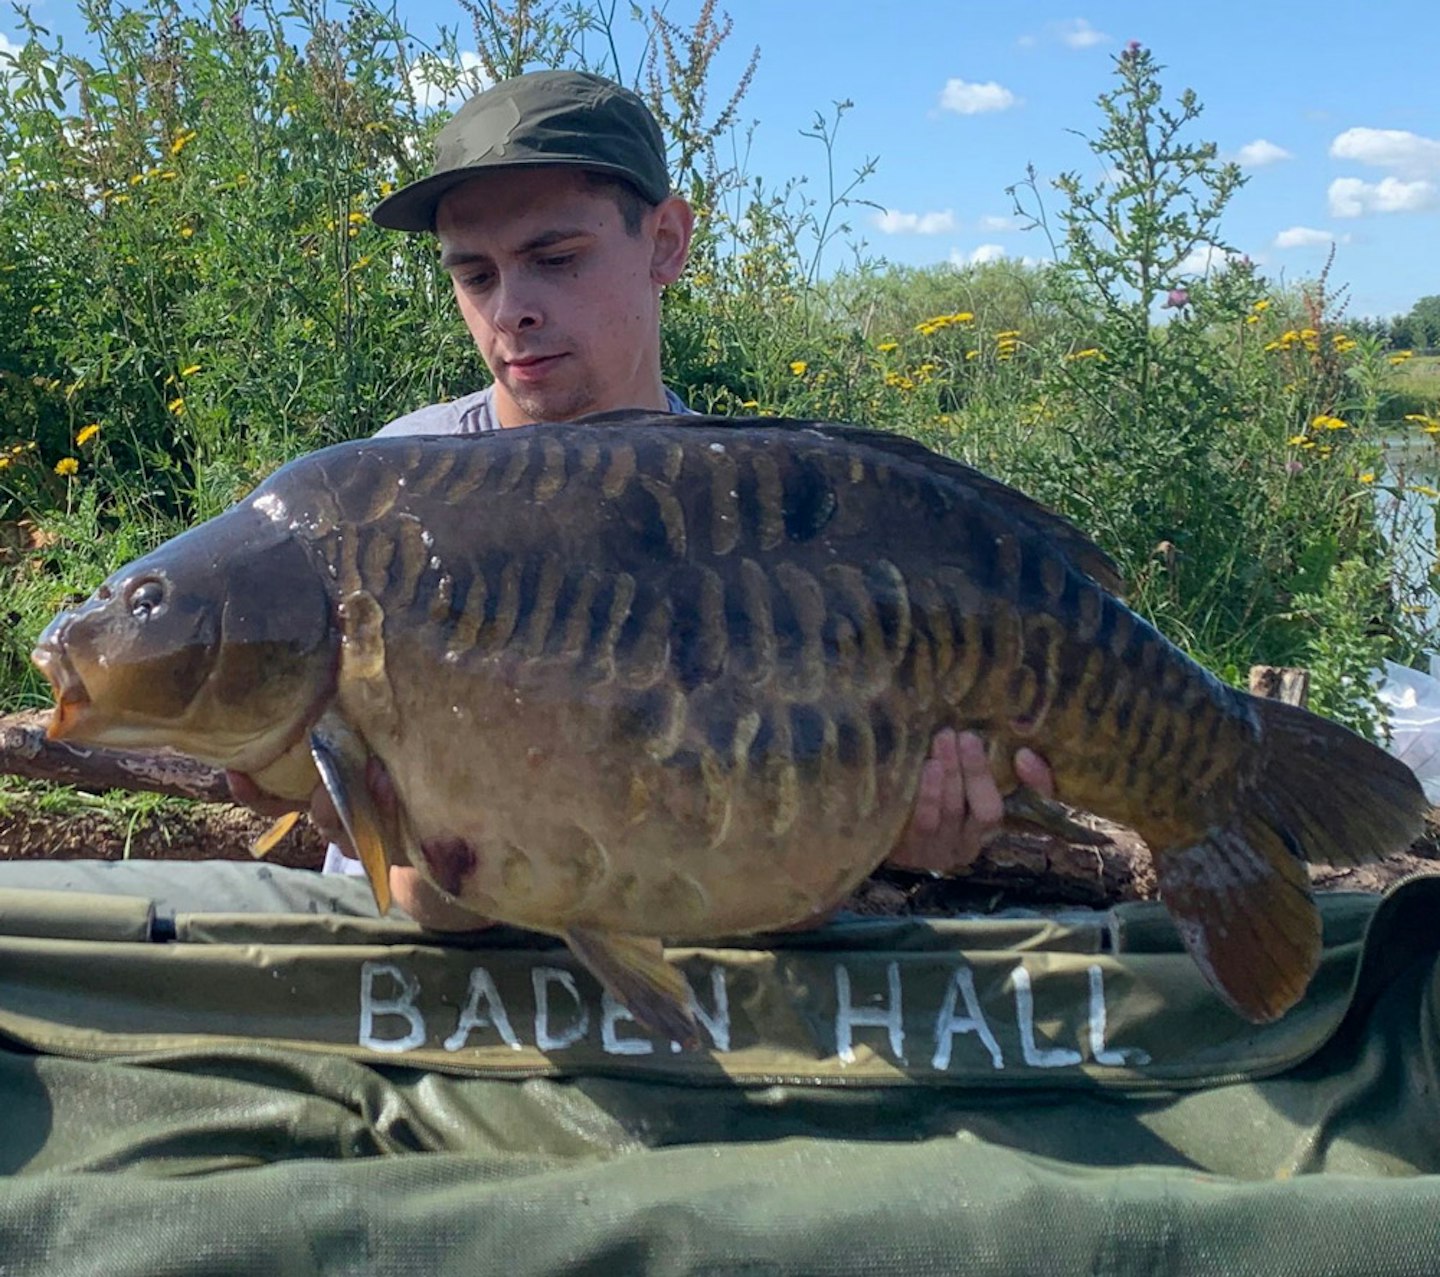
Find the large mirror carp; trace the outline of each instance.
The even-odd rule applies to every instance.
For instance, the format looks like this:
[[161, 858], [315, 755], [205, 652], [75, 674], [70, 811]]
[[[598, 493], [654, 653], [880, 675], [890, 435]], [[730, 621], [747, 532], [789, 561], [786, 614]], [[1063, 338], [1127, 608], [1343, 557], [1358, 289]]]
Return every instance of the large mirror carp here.
[[[324, 781], [386, 908], [389, 864], [412, 865], [450, 900], [478, 915], [559, 936], [644, 1026], [684, 1041], [694, 1032], [686, 985], [661, 946], [778, 929], [824, 915], [886, 857], [905, 825], [932, 737], [943, 726], [975, 729], [989, 739], [1003, 789], [1016, 785], [1008, 761], [1023, 743], [1049, 759], [1061, 799], [1137, 829], [1153, 851], [1161, 896], [1206, 979], [1246, 1018], [1269, 1022], [1303, 996], [1322, 941], [1304, 861], [1349, 863], [1404, 849], [1420, 831], [1426, 801], [1411, 771], [1368, 740], [1311, 713], [1231, 689], [1123, 605], [1113, 563], [1073, 526], [1016, 491], [900, 436], [843, 425], [627, 413], [481, 436], [355, 441], [286, 464], [239, 504], [114, 573], [83, 606], [52, 621], [33, 654], [56, 691], [51, 736], [115, 748], [168, 748], [251, 776], [268, 792], [299, 800]], [[376, 800], [376, 766], [388, 771], [398, 803]]]

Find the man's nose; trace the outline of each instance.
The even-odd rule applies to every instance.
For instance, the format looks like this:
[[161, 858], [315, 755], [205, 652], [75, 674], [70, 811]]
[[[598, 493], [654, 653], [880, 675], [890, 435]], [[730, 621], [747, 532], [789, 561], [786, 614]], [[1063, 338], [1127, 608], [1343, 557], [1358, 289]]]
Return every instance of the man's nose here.
[[498, 280], [494, 296], [495, 305], [494, 322], [497, 327], [510, 332], [533, 329], [542, 323], [542, 312], [533, 291], [525, 287], [522, 280], [502, 277]]

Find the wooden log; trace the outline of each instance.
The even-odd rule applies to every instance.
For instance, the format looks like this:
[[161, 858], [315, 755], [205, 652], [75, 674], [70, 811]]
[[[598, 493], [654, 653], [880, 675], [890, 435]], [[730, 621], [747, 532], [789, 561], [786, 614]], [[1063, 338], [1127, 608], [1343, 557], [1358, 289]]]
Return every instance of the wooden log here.
[[1309, 671], [1301, 668], [1256, 665], [1251, 668], [1249, 674], [1249, 691], [1254, 695], [1265, 698], [1278, 700], [1303, 708], [1308, 706]]
[[231, 802], [223, 772], [187, 758], [169, 753], [122, 751], [72, 745], [47, 739], [45, 734], [48, 712], [32, 712], [0, 716], [0, 773], [70, 785], [92, 793], [121, 788], [213, 802]]

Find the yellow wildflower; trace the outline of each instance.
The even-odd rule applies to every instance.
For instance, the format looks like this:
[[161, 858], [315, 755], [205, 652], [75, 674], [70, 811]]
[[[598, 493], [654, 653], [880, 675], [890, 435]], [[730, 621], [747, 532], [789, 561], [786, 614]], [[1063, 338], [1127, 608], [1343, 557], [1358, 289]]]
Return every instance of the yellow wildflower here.
[[877, 349], [880, 353], [888, 353], [898, 349], [898, 342], [892, 341], [888, 341], [878, 344]]
[[188, 239], [194, 236], [194, 228], [187, 226], [181, 229], [180, 234], [183, 239]]
[[99, 434], [101, 428], [98, 423], [91, 423], [83, 428], [76, 436], [76, 446], [82, 446]]
[[1259, 316], [1252, 314], [1246, 318], [1245, 322], [1248, 324], [1257, 324], [1259, 321]]
[[790, 370], [794, 376], [803, 376], [806, 372], [808, 368], [808, 362], [801, 360], [791, 361]]
[[183, 397], [176, 397], [167, 404], [168, 411], [176, 415], [182, 415], [185, 407], [185, 401]]
[[72, 476], [78, 472], [80, 462], [74, 457], [65, 457], [56, 462], [54, 468], [54, 474], [65, 477]]
[[1105, 357], [1102, 352], [1097, 348], [1089, 348], [1072, 353], [1065, 356], [1066, 360], [1072, 361], [1098, 358], [1103, 360]]
[[177, 156], [197, 135], [197, 131], [191, 130], [176, 137], [169, 148], [171, 156]]
[[1362, 484], [1370, 484], [1374, 482], [1375, 478], [1375, 474], [1372, 472], [1366, 472], [1359, 475], [1359, 482]]
[[8, 468], [11, 464], [11, 458], [8, 456], [0, 455], [0, 469]]
[[165, 170], [157, 174], [160, 180], [168, 181], [176, 179], [178, 175], [177, 171], [169, 170]]
[[1000, 342], [1016, 339], [1020, 336], [1020, 330], [1007, 330], [995, 334], [996, 340]]
[[362, 224], [366, 221], [366, 216], [363, 212], [353, 211], [348, 214], [347, 221], [352, 225], [357, 225]]
[[1291, 436], [1287, 441], [1290, 446], [1304, 446], [1308, 441], [1306, 436], [1302, 434]]
[[183, 378], [192, 376], [202, 370], [202, 365], [197, 363], [188, 366], [181, 369], [179, 375]]
[[971, 349], [966, 352], [965, 357], [966, 361], [970, 361], [976, 359], [980, 353], [978, 349]]
[[382, 180], [379, 185], [379, 193], [382, 198], [388, 197], [395, 189], [394, 184], [387, 180]]
[[1415, 422], [1423, 425], [1429, 423], [1429, 418], [1421, 414], [1406, 414], [1403, 419], [1409, 422]]
[[1272, 302], [1268, 299], [1262, 299], [1253, 303], [1252, 308], [1255, 312], [1259, 313], [1269, 308]]
[[966, 323], [973, 322], [974, 318], [973, 313], [967, 312], [956, 312], [949, 317], [953, 323]]

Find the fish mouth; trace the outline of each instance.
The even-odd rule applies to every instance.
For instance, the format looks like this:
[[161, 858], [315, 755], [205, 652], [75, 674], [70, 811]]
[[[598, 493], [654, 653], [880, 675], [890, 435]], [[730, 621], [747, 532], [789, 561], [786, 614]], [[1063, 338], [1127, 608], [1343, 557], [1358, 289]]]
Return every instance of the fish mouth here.
[[32, 661], [50, 683], [56, 703], [46, 730], [47, 739], [61, 740], [74, 733], [91, 705], [91, 697], [83, 679], [63, 650], [55, 645], [41, 645], [32, 652]]

